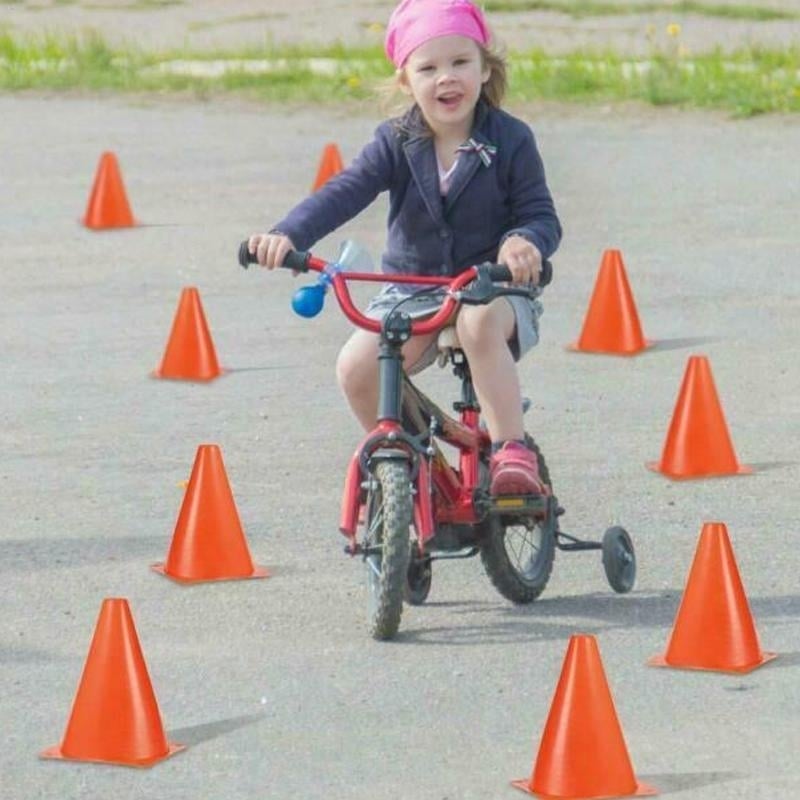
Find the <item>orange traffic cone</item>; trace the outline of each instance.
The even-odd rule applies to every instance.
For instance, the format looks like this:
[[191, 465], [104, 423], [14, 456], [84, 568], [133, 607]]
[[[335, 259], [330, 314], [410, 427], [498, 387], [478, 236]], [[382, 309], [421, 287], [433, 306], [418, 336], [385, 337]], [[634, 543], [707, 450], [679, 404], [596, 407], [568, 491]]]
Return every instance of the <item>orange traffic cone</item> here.
[[343, 161], [339, 150], [336, 144], [330, 143], [325, 146], [320, 162], [316, 178], [311, 191], [316, 191], [328, 181], [329, 179], [343, 170]]
[[197, 289], [193, 287], [186, 287], [182, 291], [165, 352], [160, 365], [154, 373], [154, 377], [169, 379], [197, 381], [210, 381], [221, 375], [223, 371], [219, 366], [214, 346]]
[[561, 673], [530, 780], [513, 781], [512, 785], [530, 794], [551, 798], [606, 798], [636, 795], [654, 795], [658, 790], [636, 780], [602, 664], [596, 638], [590, 635], [573, 635], [570, 640]]
[[646, 663], [656, 666], [744, 673], [749, 672], [776, 657], [775, 653], [762, 652], [727, 530], [723, 523], [715, 522], [704, 524], [670, 640], [663, 655], [653, 657]]
[[633, 355], [647, 348], [651, 344], [644, 339], [632, 292], [627, 278], [620, 250], [611, 249], [604, 252], [593, 292], [579, 340], [568, 348], [577, 351], [624, 355]]
[[199, 445], [189, 482], [180, 511], [166, 562], [151, 568], [179, 582], [190, 583], [208, 581], [268, 577], [267, 571], [253, 564], [224, 467], [220, 450], [217, 445]]
[[675, 479], [730, 475], [751, 473], [752, 469], [738, 463], [715, 386], [708, 359], [704, 356], [690, 356], [663, 449], [660, 461], [648, 463], [648, 468]]
[[111, 152], [106, 152], [101, 155], [83, 222], [86, 227], [93, 229], [105, 229], [135, 226], [135, 222], [128, 202], [116, 156]]
[[42, 758], [100, 762], [139, 767], [148, 767], [185, 748], [166, 740], [156, 700], [149, 677], [127, 599], [111, 598], [104, 600], [62, 743], [41, 753]]

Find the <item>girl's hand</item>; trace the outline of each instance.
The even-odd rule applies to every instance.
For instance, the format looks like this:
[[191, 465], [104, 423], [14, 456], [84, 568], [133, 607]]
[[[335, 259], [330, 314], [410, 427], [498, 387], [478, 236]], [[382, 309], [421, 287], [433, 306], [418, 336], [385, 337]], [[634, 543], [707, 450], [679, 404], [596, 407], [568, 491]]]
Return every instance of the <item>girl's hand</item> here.
[[296, 249], [293, 243], [289, 237], [278, 233], [253, 234], [248, 241], [248, 249], [251, 254], [255, 254], [260, 265], [269, 269], [273, 269], [282, 265], [285, 257], [289, 251]]
[[538, 285], [542, 264], [542, 256], [538, 249], [524, 237], [517, 235], [512, 235], [505, 240], [498, 254], [498, 263], [506, 265], [510, 269], [513, 279], [512, 284], [527, 284]]

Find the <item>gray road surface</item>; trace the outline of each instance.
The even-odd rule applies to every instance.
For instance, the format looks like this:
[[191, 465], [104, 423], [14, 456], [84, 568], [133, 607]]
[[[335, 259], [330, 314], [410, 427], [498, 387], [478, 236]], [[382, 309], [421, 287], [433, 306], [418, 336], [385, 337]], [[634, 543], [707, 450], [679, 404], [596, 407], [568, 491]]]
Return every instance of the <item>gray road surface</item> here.
[[[640, 578], [631, 596], [613, 596], [595, 554], [560, 555], [544, 597], [529, 608], [513, 609], [495, 593], [476, 560], [437, 567], [429, 605], [406, 611], [398, 641], [379, 645], [366, 636], [364, 569], [343, 555], [336, 527], [344, 466], [359, 434], [335, 388], [332, 362], [349, 329], [332, 304], [313, 322], [290, 312], [291, 276], [239, 271], [233, 259], [239, 239], [268, 225], [308, 190], [323, 143], [335, 139], [349, 160], [378, 121], [366, 115], [242, 106], [9, 96], [0, 98], [0, 387], [0, 534], [1, 796], [6, 800], [86, 798], [408, 800], [480, 800], [518, 796], [507, 781], [528, 776], [570, 633], [596, 634], [635, 769], [669, 796], [698, 800], [800, 797], [800, 607], [797, 500], [800, 418], [798, 233], [800, 128], [796, 120], [772, 117], [736, 123], [719, 116], [625, 109], [584, 111], [544, 107], [515, 109], [535, 126], [566, 232], [543, 320], [542, 343], [520, 368], [525, 390], [536, 402], [529, 421], [551, 465], [568, 531], [597, 538], [612, 522], [626, 525], [639, 548]], [[167, 731], [189, 750], [149, 771], [38, 761], [37, 752], [62, 736], [101, 601], [110, 596], [129, 597]], [[667, 640], [701, 525], [709, 519], [727, 522], [764, 648], [782, 653], [771, 666], [742, 677], [653, 670], [642, 666]], [[165, 556], [196, 447], [206, 441], [220, 444], [253, 557], [274, 571], [272, 579], [181, 588], [147, 569]], [[687, 356], [708, 354], [740, 459], [757, 467], [753, 477], [672, 484], [642, 465], [659, 455]], [[621, 247], [646, 333], [658, 347], [632, 360], [570, 354], [563, 350], [580, 329], [602, 250]], [[220, 359], [232, 372], [208, 386], [150, 380], [147, 374], [160, 360], [181, 287], [199, 287]], [[79, 226], [99, 154], [109, 148], [118, 154], [139, 228], [95, 234]], [[386, 206], [380, 203], [317, 248], [328, 256], [348, 234], [379, 250]], [[452, 378], [434, 368], [422, 383], [443, 401], [454, 388]]]

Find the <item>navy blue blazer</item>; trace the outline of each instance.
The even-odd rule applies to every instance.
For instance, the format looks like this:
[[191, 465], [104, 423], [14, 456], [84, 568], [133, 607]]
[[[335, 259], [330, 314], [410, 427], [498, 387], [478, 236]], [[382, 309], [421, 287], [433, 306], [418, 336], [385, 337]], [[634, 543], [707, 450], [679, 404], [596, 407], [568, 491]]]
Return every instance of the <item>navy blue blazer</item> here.
[[447, 196], [441, 196], [434, 145], [416, 106], [402, 118], [386, 121], [376, 129], [374, 139], [366, 145], [351, 165], [298, 205], [272, 229], [290, 237], [298, 250], [304, 250], [361, 212], [383, 191], [389, 190], [388, 236], [381, 266], [388, 273], [455, 275], [474, 264], [495, 260], [504, 238], [517, 233], [531, 241], [546, 259], [557, 249], [562, 231], [546, 181], [543, 165], [531, 129], [522, 121], [481, 101], [476, 108], [476, 116], [471, 137], [477, 142], [497, 148], [488, 167], [475, 151], [461, 152]]

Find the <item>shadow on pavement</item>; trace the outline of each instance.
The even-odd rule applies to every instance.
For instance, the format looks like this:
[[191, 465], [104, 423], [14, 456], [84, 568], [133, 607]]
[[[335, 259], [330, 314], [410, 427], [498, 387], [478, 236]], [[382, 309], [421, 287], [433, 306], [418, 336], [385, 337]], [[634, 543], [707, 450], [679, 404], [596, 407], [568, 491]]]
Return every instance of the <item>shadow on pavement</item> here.
[[165, 555], [169, 546], [169, 535], [161, 536], [102, 536], [35, 539], [10, 539], [2, 541], [3, 558], [0, 562], [0, 573], [16, 572], [23, 574], [38, 570], [91, 565], [103, 562], [121, 562], [150, 557], [154, 562]]
[[263, 713], [255, 713], [187, 727], [172, 730], [168, 732], [169, 738], [179, 743], [191, 746], [208, 741], [264, 719], [267, 715]]
[[234, 367], [225, 367], [224, 372], [229, 374], [238, 373], [262, 371], [274, 371], [300, 369], [302, 365], [297, 364], [293, 365], [274, 365], [256, 366]]
[[[399, 643], [430, 644], [465, 646], [527, 641], [547, 641], [566, 638], [577, 632], [595, 634], [620, 628], [653, 627], [672, 628], [683, 590], [670, 589], [658, 594], [632, 594], [624, 597], [599, 593], [575, 596], [540, 599], [526, 607], [506, 607], [490, 603], [439, 603], [438, 607], [454, 605], [453, 613], [460, 616], [471, 615], [474, 624], [431, 627], [424, 627], [424, 620], [417, 629], [402, 629], [395, 640]], [[800, 617], [800, 594], [769, 597], [751, 598], [749, 602], [757, 626], [771, 618]], [[784, 666], [796, 666], [795, 654], [787, 654], [773, 662], [778, 666], [783, 657]], [[761, 646], [769, 648], [768, 636]]]
[[744, 774], [726, 771], [717, 771], [715, 772], [678, 773], [666, 773], [641, 775], [637, 774], [637, 778], [656, 787], [661, 795], [671, 794], [699, 788], [704, 786], [747, 778]]
[[713, 336], [706, 336], [704, 337], [688, 337], [654, 340], [651, 346], [640, 355], [645, 355], [649, 353], [654, 353], [692, 347], [718, 341], [723, 337]]
[[753, 470], [756, 473], [788, 467], [797, 466], [800, 462], [790, 461], [775, 461], [773, 462], [761, 462], [748, 464]]
[[42, 650], [31, 648], [10, 646], [6, 644], [0, 643], [0, 664], [15, 664], [45, 662], [52, 662], [60, 658], [57, 654]]
[[[795, 667], [800, 666], [800, 652], [797, 651], [787, 652], [778, 651], [772, 651], [777, 653], [777, 657], [760, 668], [763, 669], [777, 669]], [[760, 644], [764, 647], [763, 640]], [[769, 649], [769, 644], [766, 648]]]
[[[548, 641], [568, 639], [576, 630], [575, 625], [543, 623], [539, 621], [525, 620], [506, 622], [487, 619], [485, 624], [462, 626], [458, 625], [411, 629], [401, 629], [394, 642], [421, 645], [482, 646], [489, 644], [500, 644], [527, 641]], [[581, 626], [581, 632], [589, 634], [599, 634], [604, 628], [596, 626]]]

